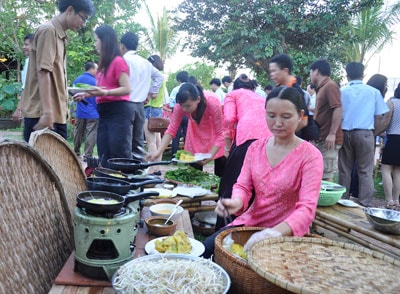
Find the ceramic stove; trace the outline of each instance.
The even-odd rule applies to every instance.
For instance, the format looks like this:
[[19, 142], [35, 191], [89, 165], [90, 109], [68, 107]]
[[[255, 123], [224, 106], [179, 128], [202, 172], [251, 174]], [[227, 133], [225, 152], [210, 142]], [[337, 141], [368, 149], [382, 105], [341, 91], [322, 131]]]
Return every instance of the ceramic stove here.
[[124, 207], [119, 211], [102, 215], [92, 214], [82, 208], [75, 208], [74, 213], [74, 241], [75, 245], [74, 262], [74, 270], [90, 278], [111, 280], [113, 274], [121, 265], [132, 259], [135, 251], [135, 238], [138, 231], [138, 226], [140, 219], [140, 206], [139, 201], [135, 201]]

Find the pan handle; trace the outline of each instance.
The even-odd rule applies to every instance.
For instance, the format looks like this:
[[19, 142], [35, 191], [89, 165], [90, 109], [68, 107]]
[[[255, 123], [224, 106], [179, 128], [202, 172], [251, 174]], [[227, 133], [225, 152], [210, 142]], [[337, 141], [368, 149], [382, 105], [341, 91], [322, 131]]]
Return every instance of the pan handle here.
[[141, 192], [134, 194], [132, 194], [124, 196], [125, 199], [124, 204], [125, 205], [134, 201], [135, 201], [151, 197], [152, 196], [159, 196], [159, 192], [150, 191], [148, 192]]
[[152, 179], [139, 182], [136, 182], [130, 183], [130, 189], [132, 190], [140, 188], [146, 185], [153, 184], [160, 184], [164, 182], [164, 180], [159, 178], [157, 179]]
[[135, 168], [138, 169], [146, 168], [151, 166], [160, 165], [168, 165], [172, 163], [172, 160], [168, 161], [162, 161], [154, 162], [140, 163], [135, 165]]

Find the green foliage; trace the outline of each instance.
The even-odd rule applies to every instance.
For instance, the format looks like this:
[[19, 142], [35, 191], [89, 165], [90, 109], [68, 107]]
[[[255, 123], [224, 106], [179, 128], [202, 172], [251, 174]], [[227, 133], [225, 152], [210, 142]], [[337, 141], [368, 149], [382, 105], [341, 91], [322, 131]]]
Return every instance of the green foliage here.
[[19, 102], [18, 97], [21, 91], [21, 83], [15, 82], [10, 82], [4, 78], [0, 78], [0, 116], [10, 116], [16, 108]]
[[316, 1], [310, 0], [291, 0], [269, 1], [257, 0], [244, 2], [236, 0], [222, 1], [215, 5], [215, 1], [209, 0], [184, 0], [178, 7], [179, 16], [176, 20], [178, 29], [186, 32], [188, 36], [185, 41], [184, 46], [193, 50], [193, 56], [204, 57], [218, 65], [227, 62], [232, 67], [246, 66], [252, 69], [255, 73], [259, 74], [268, 72], [269, 59], [275, 54], [284, 53], [291, 55], [296, 66], [294, 73], [304, 77], [308, 75], [308, 67], [310, 63], [318, 58], [327, 58], [332, 62], [340, 59], [342, 55], [336, 45], [342, 37], [338, 32], [347, 25], [352, 15], [365, 7], [369, 7], [382, 1], [366, 0], [353, 1], [349, 0]]
[[209, 84], [209, 82], [215, 75], [215, 67], [201, 62], [195, 62], [194, 64], [190, 64], [186, 65], [181, 69], [173, 73], [169, 74], [166, 84], [167, 88], [169, 92], [176, 86], [177, 86], [176, 76], [178, 72], [183, 71], [188, 71], [189, 75], [190, 76], [194, 76], [202, 87], [206, 87], [207, 88]]

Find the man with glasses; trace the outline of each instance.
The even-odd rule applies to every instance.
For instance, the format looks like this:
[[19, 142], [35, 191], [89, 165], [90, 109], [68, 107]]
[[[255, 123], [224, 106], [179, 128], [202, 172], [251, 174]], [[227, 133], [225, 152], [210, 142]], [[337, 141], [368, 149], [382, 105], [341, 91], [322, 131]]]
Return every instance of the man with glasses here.
[[66, 73], [66, 50], [67, 38], [66, 31], [71, 30], [75, 31], [84, 27], [88, 18], [94, 14], [94, 6], [92, 0], [60, 0], [58, 3], [59, 14], [49, 21], [39, 26], [35, 33], [31, 44], [30, 61], [25, 88], [25, 99], [23, 107], [24, 127], [24, 139], [28, 142], [32, 131], [43, 129], [47, 127], [53, 130], [65, 138], [67, 138], [67, 128], [66, 123], [68, 107], [67, 108], [68, 99]]

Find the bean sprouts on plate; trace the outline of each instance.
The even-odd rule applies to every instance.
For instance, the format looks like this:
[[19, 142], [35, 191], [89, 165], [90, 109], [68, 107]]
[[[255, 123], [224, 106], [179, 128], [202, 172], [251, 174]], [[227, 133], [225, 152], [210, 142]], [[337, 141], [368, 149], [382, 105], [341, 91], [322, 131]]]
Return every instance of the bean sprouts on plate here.
[[223, 293], [226, 287], [226, 280], [221, 271], [216, 270], [213, 262], [207, 259], [200, 258], [195, 260], [189, 259], [171, 259], [163, 258], [154, 260], [148, 259], [141, 260], [137, 259], [120, 267], [113, 282], [114, 289], [121, 293], [155, 293], [159, 294], [166, 293], [183, 293], [187, 294], [210, 293], [210, 294]]

